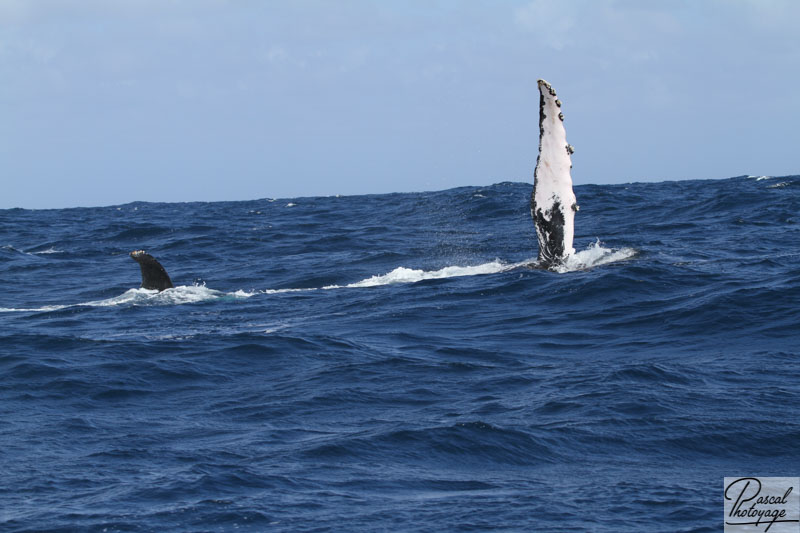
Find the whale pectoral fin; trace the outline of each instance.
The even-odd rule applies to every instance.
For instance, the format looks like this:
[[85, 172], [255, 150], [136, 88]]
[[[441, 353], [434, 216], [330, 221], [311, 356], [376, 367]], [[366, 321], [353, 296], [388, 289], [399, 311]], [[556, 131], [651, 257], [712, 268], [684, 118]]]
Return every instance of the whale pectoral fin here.
[[139, 265], [141, 270], [142, 280], [141, 288], [162, 291], [169, 288], [174, 288], [169, 276], [163, 266], [152, 256], [148, 254], [143, 250], [130, 251], [130, 255]]
[[562, 104], [552, 86], [544, 80], [538, 80], [538, 86], [540, 94], [539, 125], [540, 129], [539, 142], [539, 153], [534, 174], [534, 188], [531, 198], [531, 211], [539, 243], [539, 262], [546, 266], [561, 263], [568, 255], [573, 254], [574, 216], [578, 208], [572, 185], [571, 171], [572, 165], [571, 159], [574, 149], [566, 140]]

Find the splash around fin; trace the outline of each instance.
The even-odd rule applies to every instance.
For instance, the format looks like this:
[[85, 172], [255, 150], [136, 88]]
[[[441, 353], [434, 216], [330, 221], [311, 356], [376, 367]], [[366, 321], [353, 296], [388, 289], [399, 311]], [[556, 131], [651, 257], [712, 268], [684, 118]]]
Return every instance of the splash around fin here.
[[142, 280], [141, 288], [162, 291], [169, 288], [174, 288], [169, 276], [164, 268], [154, 257], [142, 250], [134, 250], [128, 255], [139, 264], [141, 270]]

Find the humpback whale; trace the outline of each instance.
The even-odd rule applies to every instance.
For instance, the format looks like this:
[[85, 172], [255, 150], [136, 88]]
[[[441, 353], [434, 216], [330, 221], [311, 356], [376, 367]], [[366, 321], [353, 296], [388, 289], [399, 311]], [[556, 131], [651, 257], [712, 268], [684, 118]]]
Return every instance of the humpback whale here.
[[162, 291], [169, 288], [174, 288], [169, 276], [163, 266], [152, 256], [148, 254], [143, 250], [130, 251], [130, 257], [134, 259], [139, 265], [141, 270], [142, 280], [141, 288]]
[[571, 155], [574, 151], [573, 147], [567, 143], [564, 125], [564, 114], [560, 111], [561, 103], [557, 98], [556, 92], [546, 80], [538, 79], [538, 85], [540, 96], [539, 122], [540, 129], [539, 144], [539, 152], [534, 174], [534, 186], [531, 198], [531, 213], [536, 230], [539, 245], [538, 266], [545, 268], [553, 268], [564, 262], [567, 257], [575, 253], [573, 246], [574, 217], [579, 208], [572, 188], [571, 169]]

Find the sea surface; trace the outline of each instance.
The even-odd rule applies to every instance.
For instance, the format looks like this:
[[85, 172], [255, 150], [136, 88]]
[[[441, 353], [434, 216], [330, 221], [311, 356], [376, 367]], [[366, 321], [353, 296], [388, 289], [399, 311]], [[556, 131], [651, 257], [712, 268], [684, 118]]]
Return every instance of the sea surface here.
[[[98, 208], [0, 211], [0, 531], [160, 532], [165, 531], [486, 531], [721, 532], [723, 476], [800, 476], [800, 176], [577, 186], [576, 256], [558, 272], [528, 268], [538, 251], [529, 209], [531, 184], [508, 183], [435, 192], [202, 203], [138, 203]], [[139, 267], [127, 254], [144, 248], [164, 265], [176, 286], [161, 293], [140, 289]]]

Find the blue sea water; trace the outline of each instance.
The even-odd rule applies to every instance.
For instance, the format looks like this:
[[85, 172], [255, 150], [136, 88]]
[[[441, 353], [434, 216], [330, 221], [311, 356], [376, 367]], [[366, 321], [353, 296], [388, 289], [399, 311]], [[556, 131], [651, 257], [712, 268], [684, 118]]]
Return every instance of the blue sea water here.
[[[512, 183], [420, 193], [181, 204], [138, 203], [100, 208], [0, 211], [0, 528], [4, 531], [722, 531], [722, 477], [744, 475], [800, 476], [800, 176], [577, 186], [576, 260], [560, 273], [526, 268], [537, 247], [529, 210], [530, 184]], [[127, 252], [142, 248], [159, 258], [177, 287], [161, 293], [139, 289], [139, 269]]]

